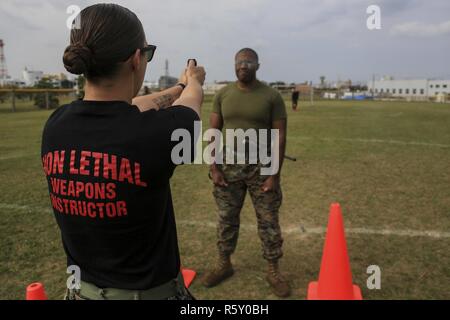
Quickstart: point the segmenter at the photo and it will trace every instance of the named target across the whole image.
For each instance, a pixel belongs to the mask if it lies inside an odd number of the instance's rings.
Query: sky
[[[146,80],[156,81],[164,72],[164,61],[168,58],[170,74],[176,77],[180,74],[188,58],[194,57],[207,70],[207,82],[235,79],[234,68],[234,54],[243,47],[251,47],[259,53],[261,67],[258,72],[258,78],[266,81],[302,82],[307,81],[319,82],[319,77],[324,76],[330,81],[351,79],[355,82],[388,75],[398,78],[450,78],[450,0],[220,0],[130,0],[113,2],[124,6],[135,12],[143,24],[148,42],[158,46],[155,56],[147,69]],[[54,0],[0,0],[0,37],[3,41],[7,67],[10,75],[15,78],[20,78],[24,67],[51,73],[66,72],[62,63],[62,54],[69,41],[69,30],[66,25],[68,18],[67,8],[71,5],[77,5],[82,9],[96,1]],[[380,7],[381,29],[368,30],[366,22],[370,15],[366,11],[371,4]]]

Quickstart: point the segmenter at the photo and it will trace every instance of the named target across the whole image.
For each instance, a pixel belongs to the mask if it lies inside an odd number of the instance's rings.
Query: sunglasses
[[[246,60],[239,60],[234,62],[236,67],[241,67],[243,65],[248,68],[253,69],[251,68],[256,68],[258,64],[258,62]]]
[[[157,47],[158,46],[152,45],[147,45],[141,49],[141,53],[144,53],[146,56],[147,62],[150,62],[152,60]]]
[[[140,49],[141,53],[144,54],[145,54],[147,62],[149,62],[153,59],[157,46],[153,45],[148,45]],[[137,50],[133,50],[133,51],[124,61],[128,60],[130,56],[134,54],[136,51]]]

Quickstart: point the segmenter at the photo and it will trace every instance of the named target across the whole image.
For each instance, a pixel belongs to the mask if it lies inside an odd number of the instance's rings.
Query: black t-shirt
[[[141,113],[137,107],[121,101],[86,101],[78,100],[59,108],[51,114],[43,130],[41,155],[44,171],[47,177],[51,203],[61,234],[68,265],[77,265],[81,271],[81,279],[101,287],[107,287],[138,290],[155,287],[176,277],[180,267],[180,262],[174,214],[169,181],[175,168],[171,160],[171,149],[177,142],[171,142],[171,133],[178,128],[187,129],[194,138],[194,121],[199,119],[195,111],[183,106],[175,106],[160,111],[152,110]]]

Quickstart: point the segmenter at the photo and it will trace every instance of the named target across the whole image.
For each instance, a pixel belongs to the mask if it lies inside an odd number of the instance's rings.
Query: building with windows
[[[373,93],[375,97],[385,97],[402,98],[418,100],[426,99],[439,96],[437,95],[450,95],[450,80],[442,80],[420,79],[404,80],[389,78],[383,78],[380,80],[371,80],[367,83],[369,94]]]
[[[44,74],[42,71],[28,70],[26,67],[23,71],[23,77],[25,81],[26,86],[33,86],[37,83],[43,78]]]

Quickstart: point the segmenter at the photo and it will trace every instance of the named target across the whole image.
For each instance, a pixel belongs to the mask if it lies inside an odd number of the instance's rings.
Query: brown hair
[[[75,74],[83,74],[90,80],[101,78],[114,76],[118,69],[120,63],[129,58],[135,50],[143,47],[145,42],[145,34],[141,22],[133,12],[128,9],[116,4],[97,4],[84,8],[74,22],[79,21],[79,28],[72,28],[70,38],[70,45],[64,50],[63,60],[64,66],[68,72]]]

